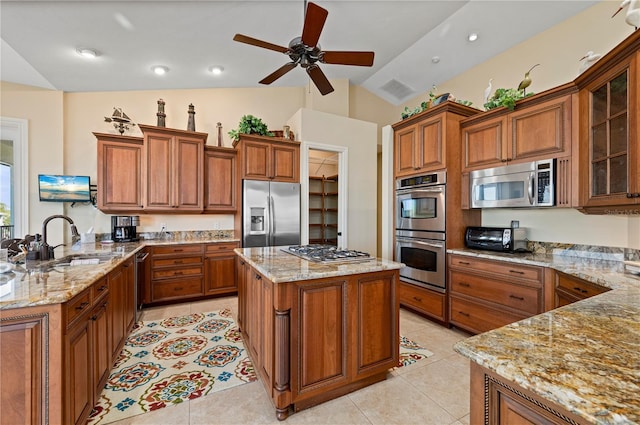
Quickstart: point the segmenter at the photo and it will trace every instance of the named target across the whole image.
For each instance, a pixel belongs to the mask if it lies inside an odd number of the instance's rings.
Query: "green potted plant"
[[[484,105],[485,110],[488,110],[503,106],[511,110],[515,110],[516,101],[535,94],[531,92],[525,95],[523,90],[498,88],[495,93]]]
[[[261,119],[256,117],[252,115],[244,115],[240,121],[237,129],[234,129],[228,132],[228,134],[234,142],[239,140],[241,134],[256,134],[265,136],[269,136],[273,137],[275,135],[273,133],[268,131],[268,127]]]

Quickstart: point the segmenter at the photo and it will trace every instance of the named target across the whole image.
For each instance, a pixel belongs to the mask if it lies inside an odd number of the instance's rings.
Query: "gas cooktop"
[[[288,253],[310,261],[324,263],[368,261],[374,259],[367,253],[355,250],[339,249],[333,245],[311,244],[309,245],[302,245],[292,246],[282,249],[283,251]]]

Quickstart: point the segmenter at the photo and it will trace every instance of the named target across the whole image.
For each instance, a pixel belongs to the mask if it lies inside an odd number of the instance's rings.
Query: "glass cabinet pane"
[[[627,193],[627,155],[623,155],[621,156],[612,158],[610,161],[610,193]]]
[[[606,127],[606,123],[602,123],[602,124],[595,126],[592,131],[592,160],[596,161],[597,160],[605,158],[608,154],[608,141]]]
[[[627,72],[625,72],[611,81],[610,86],[610,110],[609,115],[610,117],[614,116],[619,113],[627,110]]]
[[[603,195],[607,194],[607,160],[594,162],[592,166],[593,171],[592,180],[592,195]]]
[[[627,115],[626,113],[615,118],[610,121],[610,155],[614,155],[628,151],[627,150]],[[595,143],[595,137],[594,140]]]
[[[592,117],[593,125],[597,125],[604,122],[607,117],[607,91],[608,85],[604,85],[592,93]]]

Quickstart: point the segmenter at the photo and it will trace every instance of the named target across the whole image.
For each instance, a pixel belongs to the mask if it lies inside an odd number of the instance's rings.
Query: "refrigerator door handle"
[[[270,223],[270,235],[271,239],[269,243],[270,246],[273,246],[275,242],[276,227],[275,220],[271,220]],[[269,196],[269,209],[271,214],[275,217],[275,205],[273,196]]]
[[[265,232],[266,246],[270,246],[271,245],[271,241],[272,235],[271,236],[272,216],[271,205],[270,201],[270,197],[268,194],[266,198],[267,202],[267,206],[265,216]]]

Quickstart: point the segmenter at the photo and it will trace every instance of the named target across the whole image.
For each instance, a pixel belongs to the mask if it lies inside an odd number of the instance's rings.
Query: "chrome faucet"
[[[47,242],[47,224],[52,220],[56,218],[61,218],[69,222],[72,234],[72,241],[73,243],[77,242],[80,238],[80,236],[74,223],[72,219],[64,215],[53,215],[48,217],[43,221],[42,230],[42,243],[40,249],[40,260],[47,260],[54,259],[54,249],[58,246],[50,247]]]

